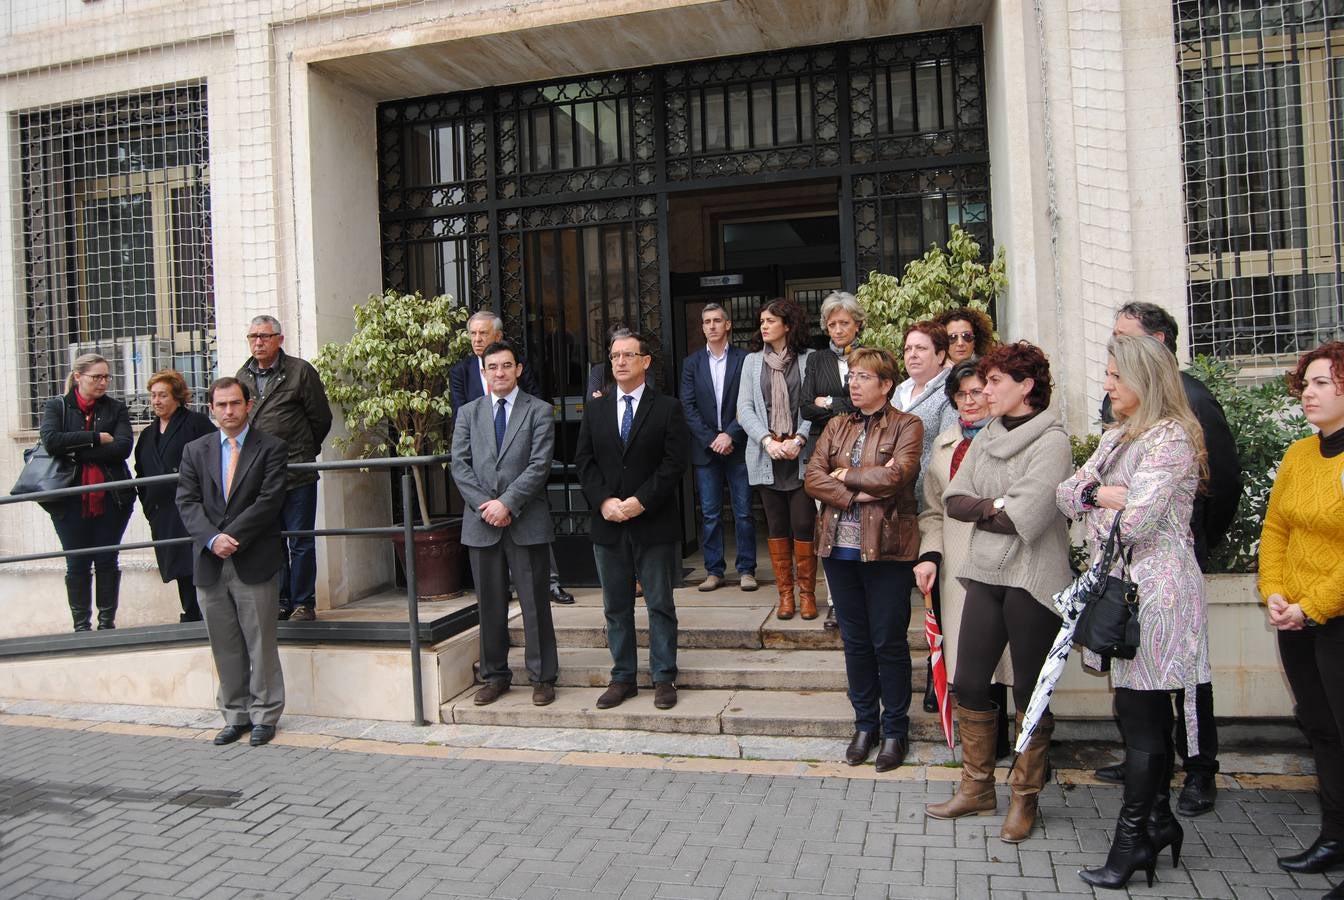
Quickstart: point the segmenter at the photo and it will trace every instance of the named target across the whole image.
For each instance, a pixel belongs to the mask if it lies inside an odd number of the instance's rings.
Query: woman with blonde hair
[[[1079,872],[1083,881],[1101,888],[1122,888],[1136,869],[1144,869],[1151,885],[1158,852],[1170,845],[1174,864],[1178,863],[1184,833],[1170,810],[1170,783],[1175,755],[1172,737],[1172,691],[1185,689],[1184,715],[1189,749],[1195,753],[1199,739],[1195,705],[1195,685],[1210,680],[1206,601],[1190,523],[1195,496],[1207,472],[1202,428],[1189,406],[1174,355],[1160,342],[1148,337],[1112,336],[1104,386],[1117,422],[1106,430],[1092,457],[1056,490],[1059,506],[1068,516],[1086,518],[1088,541],[1095,559],[1117,519],[1122,549],[1116,571],[1137,584],[1140,644],[1133,660],[1111,659],[1111,676],[1125,747],[1123,799],[1106,865]],[[1099,668],[1101,660],[1089,652],[1084,660]]]
[[[70,455],[78,465],[78,484],[88,486],[131,478],[125,461],[132,450],[132,433],[126,404],[107,395],[111,375],[108,361],[96,353],[86,353],[74,359],[64,395],[50,398],[44,405],[39,436],[49,455]],[[113,491],[94,491],[46,504],[64,551],[119,545],[134,505],[135,491],[128,489]],[[92,606],[96,601],[98,630],[114,628],[119,595],[120,574],[117,550],[89,555],[67,556],[65,577],[68,601],[75,632],[92,630]]]
[[[167,369],[154,373],[147,384],[154,421],[141,432],[135,446],[135,473],[138,478],[177,473],[186,443],[217,430],[208,417],[189,408],[191,392],[183,376],[175,370]],[[182,611],[180,622],[202,621],[193,578],[194,549],[189,545],[174,545],[154,548],[161,579],[165,583],[176,581]],[[189,536],[177,510],[175,498],[176,485],[170,483],[139,487],[142,511],[149,523],[153,540],[161,540]]]

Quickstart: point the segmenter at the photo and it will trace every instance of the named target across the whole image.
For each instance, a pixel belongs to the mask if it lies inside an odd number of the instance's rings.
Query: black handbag
[[[1099,561],[1092,571],[1095,576],[1092,586],[1084,592],[1085,604],[1079,615],[1073,641],[1103,656],[1131,660],[1136,656],[1140,640],[1138,585],[1128,579],[1128,559],[1119,540],[1119,514],[1117,513]],[[1110,574],[1117,557],[1123,561],[1121,578]]]
[[[71,487],[77,485],[79,474],[79,466],[72,457],[63,454],[52,457],[40,441],[36,446],[24,452],[25,464],[11,491],[11,495],[19,495]]]

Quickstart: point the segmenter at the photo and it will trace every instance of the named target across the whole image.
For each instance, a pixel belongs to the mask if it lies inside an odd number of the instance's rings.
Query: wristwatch
[[[1004,497],[998,497],[993,502],[992,506],[995,511],[1002,511],[1006,505],[1006,501]]]

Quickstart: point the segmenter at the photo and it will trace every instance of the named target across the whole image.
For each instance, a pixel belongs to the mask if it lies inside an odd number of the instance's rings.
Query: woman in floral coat
[[[1145,869],[1151,886],[1157,852],[1169,845],[1176,864],[1184,835],[1170,810],[1169,789],[1173,763],[1171,691],[1184,688],[1189,752],[1197,752],[1199,738],[1194,703],[1196,685],[1210,680],[1206,601],[1189,522],[1200,481],[1206,471],[1202,431],[1187,402],[1174,356],[1160,342],[1148,337],[1117,335],[1110,340],[1105,386],[1118,423],[1105,432],[1093,457],[1057,490],[1058,505],[1068,516],[1086,516],[1089,544],[1096,554],[1119,515],[1119,537],[1128,560],[1128,578],[1138,584],[1140,645],[1135,659],[1110,661],[1116,708],[1125,740],[1124,797],[1106,866],[1079,872],[1084,881],[1100,887],[1121,888],[1136,869]],[[1085,654],[1085,662],[1098,667],[1096,654]]]

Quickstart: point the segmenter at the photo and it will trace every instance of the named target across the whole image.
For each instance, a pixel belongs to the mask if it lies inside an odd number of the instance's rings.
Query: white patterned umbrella
[[[1043,664],[1029,703],[1024,713],[1022,724],[1014,751],[1020,753],[1026,748],[1044,712],[1049,704],[1056,685],[1062,674],[1070,653],[1079,616],[1085,606],[1084,596],[1106,575],[1100,562],[1079,576],[1062,591],[1054,595],[1053,602],[1062,619],[1060,630]]]

